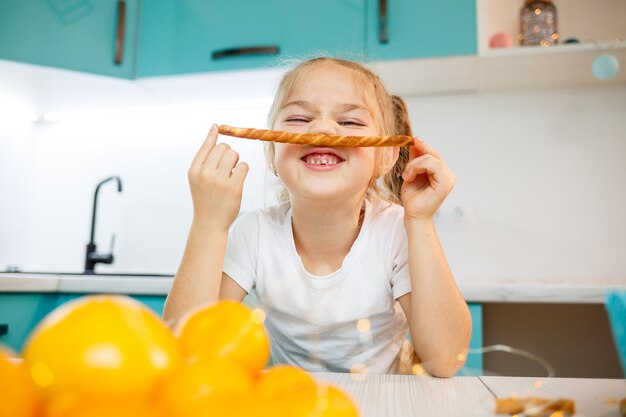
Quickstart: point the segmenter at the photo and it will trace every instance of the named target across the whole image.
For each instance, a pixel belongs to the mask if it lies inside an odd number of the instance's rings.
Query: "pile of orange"
[[[9,351],[0,351],[0,417],[210,417],[214,416],[305,417],[357,417],[358,411],[352,400],[338,388],[316,382],[311,375],[295,367],[282,365],[265,370],[270,354],[268,338],[263,325],[264,314],[259,310],[252,310],[239,303],[224,301],[197,309],[186,316],[172,332],[155,313],[129,296],[87,296],[70,302],[54,310],[34,329],[25,346],[22,360],[12,359]]]

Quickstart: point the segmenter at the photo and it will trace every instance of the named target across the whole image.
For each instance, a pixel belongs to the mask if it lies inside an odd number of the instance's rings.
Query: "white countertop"
[[[603,303],[606,292],[613,290],[626,290],[626,279],[604,280],[530,280],[466,281],[459,280],[458,285],[467,302],[521,302],[544,303]],[[95,275],[88,276],[80,275],[9,273],[0,273],[0,292],[49,292],[72,293],[106,293],[160,295],[166,295],[171,287],[172,276],[129,276]]]
[[[506,415],[494,413],[495,399],[514,396],[523,397],[537,397],[555,400],[559,398],[569,398],[575,402],[576,417],[619,416],[618,403],[626,394],[626,379],[551,378],[501,377],[494,376],[441,378],[420,377],[409,375],[342,374],[336,373],[312,373],[318,381],[332,384],[341,388],[352,397],[359,408],[363,417],[383,417],[460,416],[493,417]]]

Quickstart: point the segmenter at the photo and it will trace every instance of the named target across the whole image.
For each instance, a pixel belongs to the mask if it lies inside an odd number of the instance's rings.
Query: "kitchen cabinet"
[[[0,5],[0,59],[9,60],[123,78],[130,78],[134,77],[135,63],[137,21],[139,10],[139,0],[62,1],[58,0],[39,1],[1,0]]]
[[[417,0],[368,0],[368,7],[366,53],[370,60],[389,60],[477,54],[476,0],[441,0],[437,1]]]
[[[56,308],[67,302],[89,294],[69,293],[0,293],[0,344],[8,347],[17,352],[21,351],[30,333],[41,320],[49,313]],[[161,317],[166,295],[129,295],[150,308]]]
[[[154,295],[132,294],[127,294],[127,296],[131,297],[148,307],[161,317],[163,309],[166,296],[164,295]],[[94,295],[96,294],[80,293],[57,293],[56,305],[59,306],[71,300],[90,295]]]
[[[483,369],[483,357],[482,353],[478,353],[474,350],[481,348],[483,345],[483,314],[482,305],[478,303],[469,303],[468,305],[472,319],[472,333],[470,341],[470,349],[465,366],[459,371],[459,375],[482,375]]]
[[[24,343],[31,331],[39,321],[57,306],[57,294],[53,293],[0,293],[0,345],[8,347],[19,353]]]
[[[277,0],[236,2],[195,0],[166,1],[158,0],[143,0],[141,8],[137,76],[142,77],[272,66],[285,58],[300,57],[317,52],[333,54],[362,54],[364,47],[364,20],[365,6],[363,0],[323,0],[300,2],[289,0]]]

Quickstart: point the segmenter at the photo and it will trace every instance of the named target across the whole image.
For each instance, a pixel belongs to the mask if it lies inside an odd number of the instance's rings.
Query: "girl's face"
[[[285,105],[279,110],[275,128],[280,130],[298,133],[323,133],[331,135],[343,135],[372,136],[378,134],[374,117],[366,105],[364,91],[355,80],[353,70],[331,63],[324,63],[313,69],[301,78],[285,101]],[[306,145],[296,145],[275,143],[275,165],[277,173],[289,191],[292,199],[297,196],[314,199],[337,200],[348,198],[355,195],[364,195],[376,168],[376,152],[374,148],[318,148]]]

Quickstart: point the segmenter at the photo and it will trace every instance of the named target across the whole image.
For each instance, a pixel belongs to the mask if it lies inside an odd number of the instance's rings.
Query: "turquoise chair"
[[[626,377],[626,291],[612,291],[607,293],[605,299],[605,305],[609,318],[614,339],[624,374]]]

